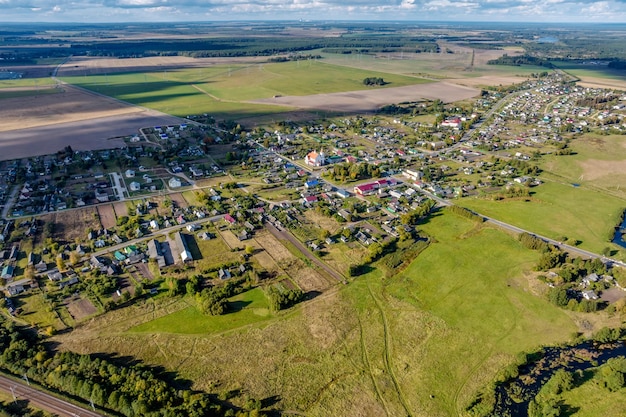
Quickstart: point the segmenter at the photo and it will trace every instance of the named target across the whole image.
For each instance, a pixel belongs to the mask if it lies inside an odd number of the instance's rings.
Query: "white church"
[[[305,158],[305,164],[312,166],[319,167],[324,165],[325,163],[325,154],[320,149],[320,152],[313,151],[307,154]]]

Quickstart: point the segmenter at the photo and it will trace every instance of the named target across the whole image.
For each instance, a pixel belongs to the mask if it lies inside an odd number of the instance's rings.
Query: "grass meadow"
[[[547,181],[540,186],[532,189],[533,194],[530,201],[519,199],[508,199],[497,201],[491,199],[476,197],[470,197],[457,200],[457,204],[482,214],[556,240],[565,238],[579,240],[579,247],[598,253],[606,247],[612,247],[608,237],[616,225],[624,208],[624,200],[584,186],[575,187],[570,183]]]
[[[130,330],[131,332],[148,333],[206,334],[222,332],[269,319],[271,316],[267,299],[262,289],[256,288],[228,299],[228,307],[231,312],[220,316],[210,316],[203,314],[193,303],[193,299],[188,299],[191,305],[187,308],[168,315],[140,325]]]
[[[468,405],[474,394],[496,375],[518,352],[544,344],[566,340],[577,328],[568,316],[531,292],[526,274],[538,257],[537,253],[522,248],[514,238],[498,230],[475,224],[450,214],[435,216],[422,228],[437,240],[403,272],[386,280],[378,270],[357,278],[347,286],[337,286],[296,307],[270,315],[261,289],[252,290],[231,300],[244,308],[222,317],[202,316],[193,305],[162,299],[112,312],[76,329],[72,334],[56,336],[66,348],[83,352],[101,351],[103,346],[121,355],[132,355],[146,362],[178,371],[180,377],[194,381],[194,388],[217,392],[233,390],[261,399],[279,396],[277,407],[311,416],[344,415],[372,415],[456,416]]]

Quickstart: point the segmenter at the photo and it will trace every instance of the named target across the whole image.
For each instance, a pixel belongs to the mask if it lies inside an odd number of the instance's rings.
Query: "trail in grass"
[[[375,296],[368,282],[368,290],[380,313],[383,327],[384,345],[384,353],[383,357],[385,366],[392,380],[396,392],[407,416],[411,415],[404,395],[401,389],[392,366],[392,359],[390,350],[391,340],[390,341],[391,336],[388,327],[387,318],[384,309],[381,304],[379,299]]]
[[[363,329],[362,324],[360,316],[358,319],[359,321],[360,341],[363,359],[363,362],[366,367],[367,372],[371,380],[374,387],[377,398],[384,408],[387,416],[390,415],[388,407],[382,396],[381,392],[376,382],[376,378],[375,378],[371,363],[369,359],[363,333]]]

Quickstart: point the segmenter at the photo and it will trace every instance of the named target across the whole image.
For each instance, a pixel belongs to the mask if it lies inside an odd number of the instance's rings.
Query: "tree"
[[[320,231],[319,236],[320,240],[324,241],[330,236],[330,232],[326,229],[322,228]]]
[[[245,253],[248,255],[250,255],[254,254],[255,249],[254,247],[250,245],[246,245],[245,249]]]
[[[567,289],[560,287],[552,288],[548,294],[549,301],[556,305],[560,307],[564,307],[568,305],[569,298],[567,294]]]
[[[56,265],[59,271],[63,271],[65,268],[65,262],[62,256],[57,256],[56,261]]]

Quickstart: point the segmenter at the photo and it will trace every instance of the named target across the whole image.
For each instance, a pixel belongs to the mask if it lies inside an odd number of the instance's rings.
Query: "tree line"
[[[208,415],[223,416],[234,412],[231,406],[214,403],[208,394],[175,386],[157,369],[135,362],[121,364],[110,358],[79,354],[67,351],[59,352],[48,348],[40,337],[8,320],[0,318],[0,369],[18,376],[26,375],[31,381],[58,392],[89,401],[104,409],[113,411],[125,416],[166,417],[199,417]],[[240,416],[259,415],[256,409],[252,414],[245,411],[238,411]]]

